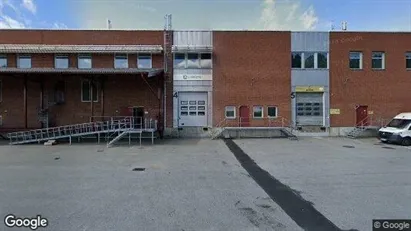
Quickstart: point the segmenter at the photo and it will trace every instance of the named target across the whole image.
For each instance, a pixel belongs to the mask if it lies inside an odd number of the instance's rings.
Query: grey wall
[[[329,33],[327,32],[292,32],[291,35],[291,51],[305,51],[310,52],[310,51],[314,52],[319,51],[317,52],[324,51],[329,51]]]
[[[324,126],[329,127],[330,125],[330,120],[329,111],[330,107],[329,90],[329,69],[292,69],[291,74],[291,91],[295,93],[295,86],[308,86],[312,85],[317,86],[324,86]],[[329,52],[329,32],[291,32],[291,50],[301,52]],[[291,100],[292,112],[292,118],[294,125],[296,120],[296,102],[295,98]]]
[[[176,46],[188,46],[186,45],[195,46],[195,45],[202,46],[212,46],[212,32],[210,31],[174,31],[173,34],[173,45]]]

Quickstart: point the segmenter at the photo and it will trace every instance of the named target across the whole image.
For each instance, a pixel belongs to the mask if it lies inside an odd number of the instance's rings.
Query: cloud
[[[29,11],[34,14],[36,13],[36,6],[33,1],[35,0],[22,0],[22,6]]]
[[[56,22],[53,24],[53,28],[56,29],[68,29],[68,26],[63,23]]]
[[[25,28],[25,27],[24,23],[18,21],[6,15],[4,16],[0,16],[0,27],[1,29],[10,28],[16,28],[18,29]]]
[[[264,0],[263,2],[261,14],[260,19],[258,24],[259,28],[257,29],[270,30],[311,30],[316,29],[319,19],[315,12],[314,8],[311,4],[307,9],[303,9],[299,1],[294,1],[286,0],[282,1],[272,0]]]

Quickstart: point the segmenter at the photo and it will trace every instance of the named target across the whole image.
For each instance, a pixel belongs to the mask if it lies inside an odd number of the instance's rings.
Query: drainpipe
[[[28,122],[27,115],[28,117],[27,108],[27,77],[25,74],[24,79],[24,87],[23,91],[24,105],[24,128],[27,129],[28,127]]]

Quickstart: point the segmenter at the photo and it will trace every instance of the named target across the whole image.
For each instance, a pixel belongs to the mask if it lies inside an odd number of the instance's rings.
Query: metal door
[[[297,125],[306,125],[319,126],[323,126],[324,122],[324,111],[323,104],[324,106],[323,99],[323,93],[297,93],[296,98],[296,119]]]
[[[357,106],[356,111],[356,126],[368,126],[368,106],[364,105],[360,105],[362,106]]]
[[[178,103],[179,126],[189,126],[202,127],[207,126],[208,109],[207,106],[207,92],[180,92],[178,95],[179,105]]]
[[[248,106],[240,106],[239,111],[239,117],[240,127],[248,127],[250,124],[249,118],[250,114],[250,111]]]

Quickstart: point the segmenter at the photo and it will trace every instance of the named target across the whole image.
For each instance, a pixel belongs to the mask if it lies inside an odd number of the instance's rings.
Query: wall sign
[[[330,109],[330,114],[333,115],[339,115],[340,113],[340,109]]]
[[[296,86],[295,88],[295,92],[324,92],[324,87],[322,86]]]
[[[204,74],[180,74],[178,75],[174,75],[174,80],[185,80],[189,81],[202,80],[212,80],[212,75]]]

